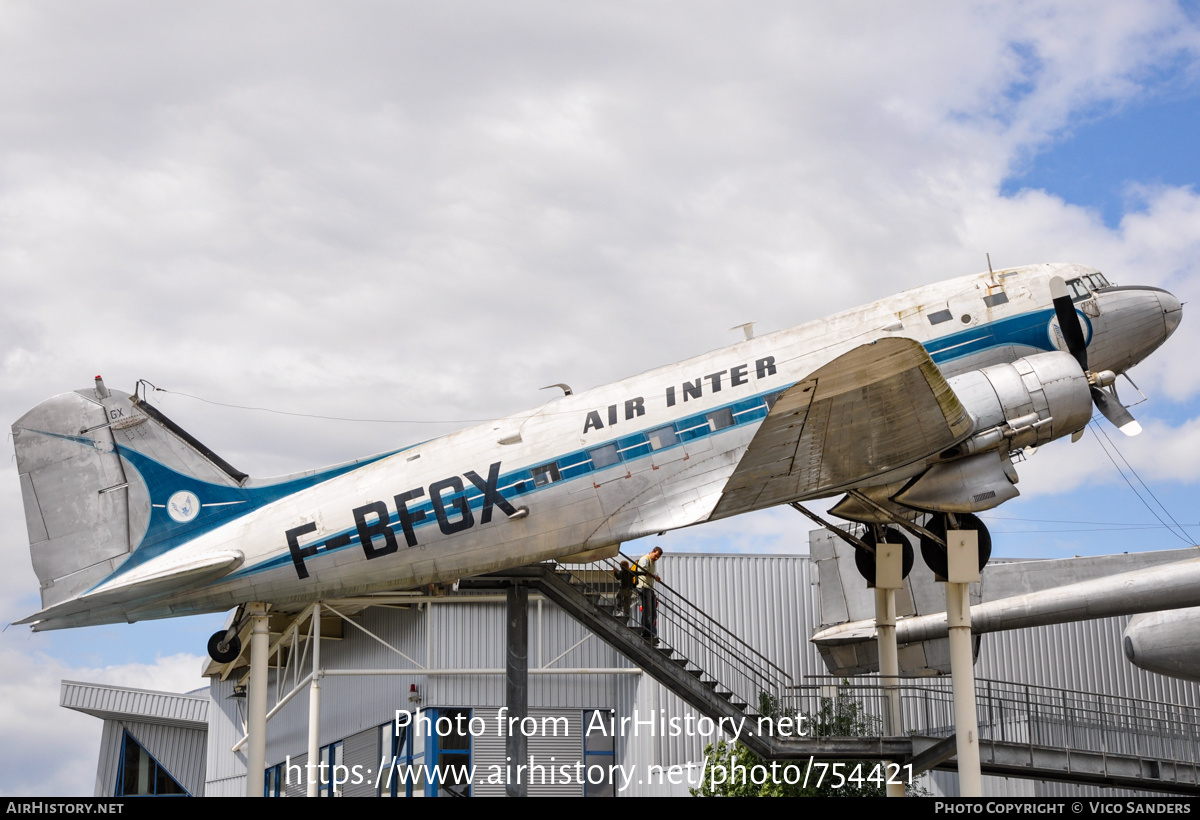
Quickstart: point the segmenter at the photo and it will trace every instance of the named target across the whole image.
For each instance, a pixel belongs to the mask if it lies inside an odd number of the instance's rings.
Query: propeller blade
[[[1091,393],[1094,403],[1105,417],[1115,426],[1128,436],[1137,436],[1142,430],[1140,424],[1136,421],[1128,410],[1116,400],[1102,389],[1092,386]]]
[[[1086,345],[1082,328],[1068,289],[1060,276],[1051,277],[1050,288],[1059,328],[1068,350],[1076,359],[1084,371],[1088,371],[1088,362]]]

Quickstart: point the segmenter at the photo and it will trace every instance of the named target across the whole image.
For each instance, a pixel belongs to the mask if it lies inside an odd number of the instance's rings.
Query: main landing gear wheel
[[[226,630],[222,630],[215,633],[210,637],[207,647],[210,657],[218,663],[229,663],[233,661],[240,655],[241,649],[240,639],[235,635],[226,643],[225,638]]]
[[[990,558],[992,546],[990,534],[986,526],[977,516],[967,513],[956,514],[958,529],[975,531],[978,535],[979,569],[982,570]],[[928,567],[940,578],[946,578],[948,574],[948,561],[946,548],[923,535],[920,540],[920,546],[923,558]],[[948,528],[948,515],[935,512],[924,526],[944,541]]]
[[[894,543],[902,545],[902,577],[906,578],[911,570],[914,563],[915,554],[911,545],[898,528],[890,526],[883,526],[884,538],[883,543]],[[874,586],[876,577],[876,566],[875,555],[860,548],[855,547],[855,564],[862,577],[867,580],[869,585]],[[877,539],[875,526],[867,525],[867,529],[861,540],[873,548],[879,543]]]

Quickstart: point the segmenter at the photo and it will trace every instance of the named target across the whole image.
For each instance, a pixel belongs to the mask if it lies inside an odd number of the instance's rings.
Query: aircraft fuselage
[[[1051,276],[1082,283],[1077,305],[1094,370],[1126,371],[1160,345],[1179,323],[1179,302],[1162,290],[1100,286],[1097,271],[1075,265],[1046,264],[965,277],[910,291],[833,316],[751,339],[602,387],[553,399],[540,407],[357,463],[296,480],[221,482],[174,471],[138,449],[138,425],[110,431],[129,484],[130,553],[110,560],[113,570],[86,589],[46,596],[42,571],[45,610],[32,618],[35,630],[224,610],[247,601],[293,602],[412,587],[617,545],[646,535],[711,520],[727,482],[780,393],[846,352],[878,339],[901,337],[918,340],[947,377],[1063,347],[1048,287]],[[236,568],[210,581],[197,569],[183,588],[172,588],[173,572],[225,554]],[[103,402],[106,412],[136,413],[115,393]],[[904,471],[917,476],[927,465],[917,462]]]

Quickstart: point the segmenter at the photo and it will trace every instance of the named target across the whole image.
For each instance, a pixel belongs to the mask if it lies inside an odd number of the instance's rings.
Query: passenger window
[[[620,460],[616,444],[610,444],[589,451],[589,455],[596,470],[616,463]]]
[[[669,425],[651,431],[646,435],[652,450],[657,450],[672,446],[678,442],[678,437],[673,426]]]
[[[532,474],[535,487],[544,486],[560,480],[560,473],[556,462],[545,464],[532,468]]]
[[[734,422],[731,408],[724,408],[707,413],[706,416],[713,432],[733,426]]]
[[[928,314],[927,317],[931,325],[939,324],[951,320],[952,316],[951,312],[947,309]]]

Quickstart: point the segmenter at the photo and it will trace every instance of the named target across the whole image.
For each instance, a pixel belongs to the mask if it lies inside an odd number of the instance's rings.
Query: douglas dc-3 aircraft
[[[1181,304],[1173,295],[1152,287],[1114,287],[1095,269],[1069,264],[1043,264],[968,276],[906,292],[838,315],[743,342],[587,392],[558,396],[541,407],[399,450],[311,472],[264,480],[241,474],[139,396],[96,386],[48,399],[12,426],[34,568],[40,580],[43,609],[21,621],[41,630],[219,611],[252,601],[282,604],[425,585],[547,559],[612,553],[622,541],[784,503],[862,491],[839,502],[834,513],[851,520],[880,521],[862,495],[895,515],[931,514],[933,524],[960,513],[960,523],[1017,495],[1010,453],[1082,432],[1095,406],[1126,433],[1138,426],[1117,398],[1113,380],[1161,346],[1181,320]]]

